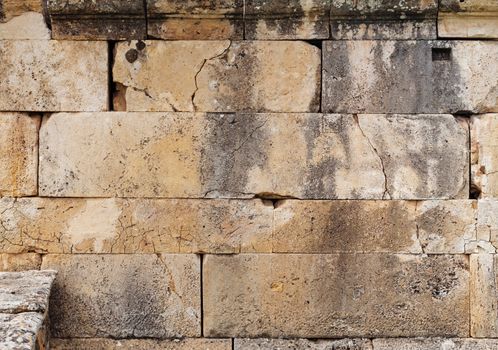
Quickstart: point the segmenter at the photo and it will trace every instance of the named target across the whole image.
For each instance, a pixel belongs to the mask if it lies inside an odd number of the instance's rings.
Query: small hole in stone
[[[432,61],[447,61],[451,60],[451,48],[432,48]]]

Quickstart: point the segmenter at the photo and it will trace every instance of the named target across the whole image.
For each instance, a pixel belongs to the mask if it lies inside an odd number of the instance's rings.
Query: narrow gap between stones
[[[468,162],[469,166],[468,170],[469,192],[469,199],[479,199],[481,195],[481,190],[472,180],[472,131],[470,115],[466,115],[469,119],[467,120],[468,132]],[[456,117],[459,115],[457,114],[454,116]]]
[[[148,17],[147,4],[147,0],[143,0],[144,13],[145,29],[144,37],[142,38],[148,39]]]
[[[200,319],[201,337],[204,337],[204,300],[203,293],[204,295],[203,282],[203,268],[204,254],[199,254],[200,260]]]
[[[116,43],[115,41],[108,41],[108,111],[114,111],[114,104],[113,102],[114,98],[114,94],[117,90],[115,84],[113,80],[113,74],[114,54],[114,50]]]

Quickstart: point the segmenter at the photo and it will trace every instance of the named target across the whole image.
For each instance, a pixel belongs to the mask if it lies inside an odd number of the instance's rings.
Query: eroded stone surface
[[[108,105],[107,92],[108,88],[107,83],[107,43],[103,42],[35,40],[20,40],[16,41],[6,40],[0,42],[0,56],[2,60],[0,67],[0,76],[4,77],[0,81],[0,110],[37,111],[100,111],[107,110]]]
[[[37,190],[38,143],[38,134],[41,118],[38,116],[31,116],[21,113],[0,113],[0,165],[0,197],[7,196],[14,196],[12,197],[37,195]]]
[[[29,270],[39,270],[41,265],[41,255],[34,253],[16,254],[0,253],[0,272],[17,272]],[[4,233],[1,233],[0,236],[4,236]]]
[[[471,338],[464,339],[452,338],[448,339],[442,338],[419,338],[417,339],[373,339],[373,345],[375,350],[390,350],[394,349],[399,350],[473,350],[490,350],[498,348],[498,340],[494,339],[469,339]]]
[[[205,256],[203,265],[204,335],[211,337],[314,337],[435,336],[469,336],[469,276],[468,257],[461,255],[437,255],[425,256],[385,254],[267,255],[242,254],[229,256]]]
[[[12,40],[26,40],[30,39],[43,40],[50,39],[50,32],[45,21],[43,14],[35,11],[29,11],[19,14],[18,14],[7,20],[5,19],[10,17],[7,13],[7,17],[2,18],[0,13],[0,39],[3,40],[7,39]]]
[[[244,6],[243,0],[214,0],[208,2],[199,0],[188,1],[180,0],[147,0],[148,24],[148,35],[154,38],[181,40],[221,40],[226,39],[239,40],[243,39],[244,23],[243,24]]]
[[[197,350],[232,350],[231,339],[212,339],[190,338],[167,340],[129,339],[116,340],[100,338],[102,339],[51,339],[50,344],[50,349],[55,350],[87,350],[91,349],[108,350]]]
[[[471,135],[472,157],[471,161],[472,179],[474,190],[481,198],[498,198],[498,114],[484,114],[486,115],[474,116],[471,119]]]
[[[37,344],[42,350],[46,344],[45,335],[42,330],[43,326],[44,318],[43,314],[34,312],[23,312],[25,313],[13,314],[8,314],[0,313],[0,348],[2,349],[29,350],[38,349]]]
[[[323,50],[323,78],[322,107],[325,112],[369,113],[451,113],[464,112],[483,113],[498,111],[498,67],[495,63],[498,56],[498,42],[486,41],[357,41],[325,42]]]
[[[198,256],[177,254],[165,255],[122,254],[118,255],[46,255],[43,259],[42,268],[57,269],[58,273],[53,289],[50,305],[51,336],[64,338],[93,337],[135,338],[152,337],[156,338],[193,337],[200,337],[200,265]]]
[[[305,42],[197,41],[147,41],[144,46],[138,46],[136,42],[118,43],[113,72],[113,77],[118,86],[118,91],[114,99],[116,110],[139,111],[191,111],[214,112],[255,111],[293,112],[313,112],[319,110],[320,70],[320,49]]]
[[[272,350],[276,349],[295,350],[307,349],[314,350],[373,350],[373,348],[370,340],[366,339],[352,339],[330,340],[319,340],[297,339],[293,340],[287,339],[234,339],[234,350]]]
[[[121,197],[228,197],[247,198],[259,194],[319,199],[373,199],[460,198],[468,196],[468,133],[466,125],[461,125],[450,115],[403,116],[368,115],[266,114],[114,113],[96,113],[92,114],[58,114],[44,120],[40,135],[40,192],[43,196],[96,197],[116,196]]]
[[[481,250],[474,252],[476,253],[480,252],[495,253],[495,250],[498,246],[498,201],[493,199],[487,199],[483,200],[479,200],[478,205],[477,239],[481,242]]]
[[[271,252],[271,245],[273,206],[258,200],[195,200],[111,199],[70,199],[24,198],[16,200],[5,198],[0,200],[0,251],[15,253],[33,251],[44,253],[186,253],[198,252],[221,253],[256,252]]]

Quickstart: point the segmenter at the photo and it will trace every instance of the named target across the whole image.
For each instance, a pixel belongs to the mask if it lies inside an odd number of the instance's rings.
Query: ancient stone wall
[[[498,2],[494,0],[105,0],[0,0],[0,271],[47,269],[58,271],[50,301],[51,349],[202,349],[471,350],[498,349],[498,155]]]

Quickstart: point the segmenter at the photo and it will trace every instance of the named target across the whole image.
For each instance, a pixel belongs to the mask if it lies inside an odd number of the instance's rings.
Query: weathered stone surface
[[[12,314],[8,314],[0,313],[0,348],[7,350],[24,350],[45,349],[46,339],[46,334],[43,330],[44,315],[40,313],[30,312],[24,312],[26,313]]]
[[[116,110],[139,111],[191,111],[214,112],[257,111],[292,112],[314,112],[319,110],[320,72],[320,49],[306,42],[196,41],[147,41],[144,46],[134,42],[118,43],[113,72],[114,81],[118,84],[114,101]]]
[[[272,350],[277,349],[284,350],[301,350],[305,349],[316,350],[373,350],[373,348],[370,340],[366,339],[351,339],[329,340],[287,339],[234,339],[234,350]]]
[[[438,0],[410,0],[406,1],[392,0],[370,1],[344,0],[331,0],[331,30],[332,38],[342,40],[399,39],[437,39],[436,22],[438,6]]]
[[[252,197],[257,194],[319,199],[367,199],[466,198],[468,194],[468,129],[450,115],[403,116],[368,115],[268,114],[110,113],[57,114],[43,121],[40,136],[40,195],[47,196],[82,197],[92,196],[197,198],[202,197]]]
[[[29,270],[39,270],[41,265],[41,256],[35,253],[15,254],[0,253],[0,272],[17,272]],[[0,236],[3,237],[4,233],[2,232]]]
[[[195,0],[186,1],[182,0],[147,0],[148,24],[148,33],[150,37],[171,40],[221,40],[225,39],[242,40],[244,28],[243,18],[244,12],[244,4],[243,0],[213,0],[209,1]]]
[[[50,31],[48,28],[43,15],[42,0],[0,0],[0,40],[11,39],[21,40],[24,39],[50,39]]]
[[[322,109],[326,112],[371,113],[451,113],[464,112],[482,113],[498,111],[498,67],[495,63],[498,56],[498,42],[486,41],[356,41],[324,42],[323,55],[323,74]]]
[[[145,39],[147,34],[145,9],[143,0],[129,0],[125,1],[119,0],[84,1],[62,0],[47,0],[48,12],[50,16],[52,29],[52,37],[55,39],[86,40],[120,40]]]
[[[438,37],[469,38],[498,38],[498,2],[495,0],[441,0],[438,18]]]
[[[426,201],[422,202],[406,201],[304,201],[286,200],[277,205],[274,214],[273,252],[288,253],[334,253],[387,252],[420,254],[457,253],[465,253],[465,246],[467,242],[475,240],[476,202],[468,200],[458,201]]]
[[[102,339],[51,339],[50,344],[50,349],[55,350],[87,350],[91,349],[108,350],[232,350],[231,339],[213,339],[191,338],[168,340],[150,340],[144,339],[116,340],[100,338]]]
[[[471,163],[472,185],[476,194],[483,198],[498,198],[498,114],[484,114],[486,115],[474,116],[471,119],[471,138],[472,156]]]
[[[498,348],[498,340],[494,339],[474,339],[466,338],[468,339],[448,338],[429,338],[407,339],[373,339],[373,345],[375,350],[394,350],[392,349],[401,350],[492,350]]]
[[[38,134],[41,118],[37,116],[30,117],[29,115],[20,113],[0,113],[0,178],[0,197],[7,196],[14,196],[12,197],[35,195],[37,194],[37,177],[38,155]]]
[[[203,252],[216,253],[271,252],[273,206],[258,200],[197,200],[109,199],[80,199],[24,198],[16,200],[5,198],[0,200],[0,251],[15,253],[34,251],[44,253],[181,253]]]
[[[0,67],[0,111],[102,111],[108,109],[107,62],[107,42],[83,42],[40,40],[6,40],[0,42],[0,56],[2,60]]]
[[[354,337],[447,336],[469,336],[469,276],[468,257],[461,255],[433,255],[429,256],[382,254],[329,254],[325,255],[243,254],[228,256],[205,256],[203,266],[204,334],[209,337]]]
[[[495,250],[498,246],[498,201],[493,199],[478,200],[478,211],[477,234],[477,238],[481,243],[480,248],[482,248],[474,253],[480,252],[487,253],[495,253]]]
[[[245,39],[256,40],[289,39],[325,39],[329,38],[329,25],[330,3],[328,0],[246,0],[245,5]]]
[[[43,259],[42,268],[49,268],[59,270],[54,286],[50,304],[51,336],[64,338],[79,337],[109,337],[118,338],[137,337],[169,338],[176,337],[200,337],[200,265],[198,256],[177,254],[165,255],[47,255]]]
[[[52,285],[56,275],[56,271],[25,271],[21,272],[0,272],[0,313],[44,312],[47,308]]]

